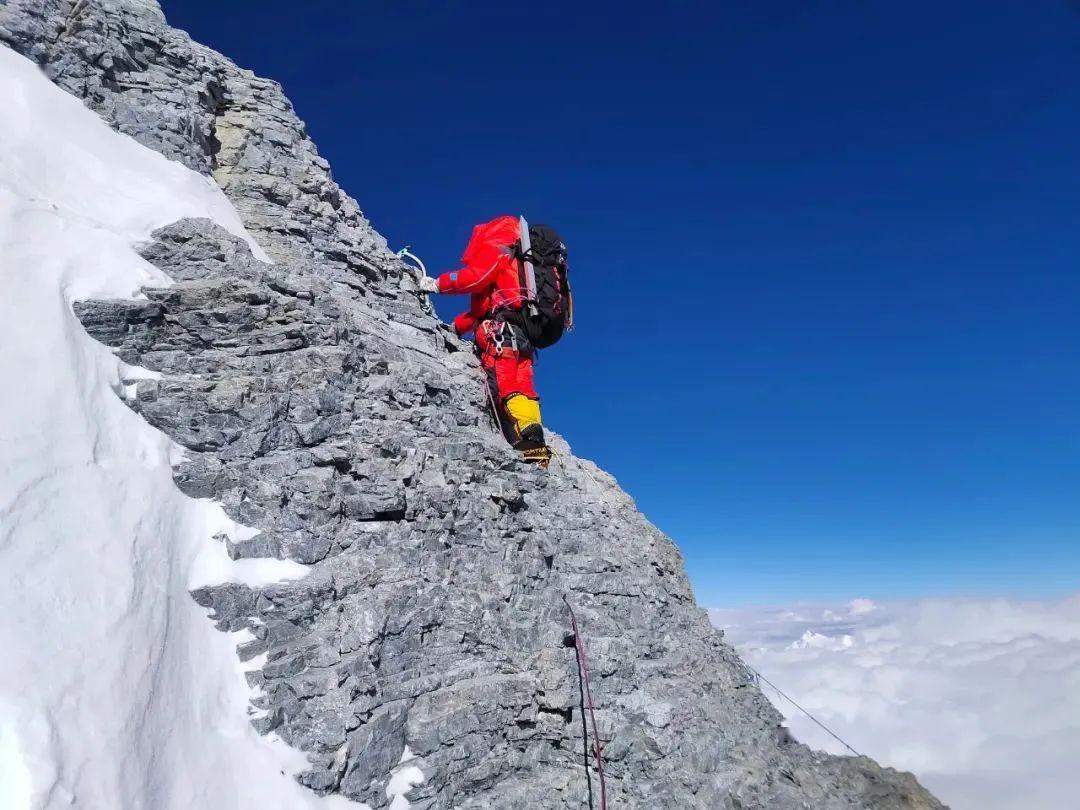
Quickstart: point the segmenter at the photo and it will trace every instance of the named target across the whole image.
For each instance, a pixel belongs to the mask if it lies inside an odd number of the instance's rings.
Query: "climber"
[[[523,452],[525,459],[546,466],[551,457],[542,428],[538,394],[534,388],[533,371],[536,350],[553,344],[572,324],[572,301],[568,282],[565,245],[552,228],[528,225],[523,218],[503,216],[475,227],[462,259],[463,268],[434,277],[422,276],[419,285],[425,293],[472,294],[469,308],[454,319],[453,326],[459,337],[474,331],[475,346],[487,378],[498,420],[515,448]]]

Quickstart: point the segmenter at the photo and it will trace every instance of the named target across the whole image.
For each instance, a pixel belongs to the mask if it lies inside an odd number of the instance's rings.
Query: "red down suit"
[[[460,336],[473,330],[479,357],[501,406],[510,420],[517,437],[528,424],[540,424],[539,398],[534,386],[533,364],[535,352],[523,330],[499,318],[498,313],[504,310],[520,310],[523,299],[518,264],[512,253],[512,247],[519,238],[519,219],[513,216],[503,216],[475,227],[462,258],[463,268],[439,275],[438,284],[440,293],[472,295],[469,308],[454,319],[453,326]]]

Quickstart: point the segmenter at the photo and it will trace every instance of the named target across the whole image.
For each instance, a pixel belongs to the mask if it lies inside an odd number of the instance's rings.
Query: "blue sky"
[[[395,247],[408,243],[437,271],[454,266],[473,223],[511,212],[556,225],[570,244],[579,326],[574,335],[543,355],[537,372],[547,422],[618,478],[648,516],[679,543],[703,605],[964,593],[1057,594],[1080,586],[1080,18],[1078,3],[673,2],[651,8],[604,3],[318,3],[165,1],[170,22],[257,72],[281,81],[338,179]],[[547,20],[556,36],[539,40],[529,27]],[[438,310],[450,318],[464,302],[444,298]]]

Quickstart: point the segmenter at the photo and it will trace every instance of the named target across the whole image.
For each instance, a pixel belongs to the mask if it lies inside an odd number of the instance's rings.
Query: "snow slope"
[[[258,736],[247,721],[249,692],[233,648],[240,639],[217,631],[187,592],[196,585],[232,580],[258,583],[305,575],[303,566],[275,560],[230,562],[214,533],[243,533],[212,503],[189,499],[176,490],[169,470],[177,448],[128,409],[116,395],[137,374],[86,335],[70,309],[73,299],[133,296],[141,285],[170,283],[132,249],[154,229],[182,217],[208,217],[247,239],[235,210],[212,182],[114,132],[76,100],[51,84],[30,62],[0,45],[0,243],[0,335],[0,673],[0,809],[80,807],[95,810],[213,810],[245,808],[359,807],[343,800],[321,800],[290,777],[304,766],[303,757],[279,741]]]
[[[1080,631],[1080,593],[1069,598],[1051,601],[952,598],[877,604],[863,598],[846,604],[710,611],[713,620],[740,649],[746,660],[860,751],[888,765],[911,770],[955,810],[1071,810],[1080,804]],[[844,748],[769,689],[765,689],[801,741],[837,754]]]

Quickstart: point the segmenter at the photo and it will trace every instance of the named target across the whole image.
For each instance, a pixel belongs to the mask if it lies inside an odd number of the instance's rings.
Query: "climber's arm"
[[[496,262],[489,267],[485,267],[469,264],[460,270],[444,273],[438,277],[439,292],[453,294],[476,293],[491,284],[499,268],[502,256]]]
[[[460,336],[474,330],[488,313],[487,301],[483,294],[474,293],[471,298],[470,308],[456,317],[454,321],[455,332]]]
[[[475,328],[477,320],[471,311],[465,311],[454,318],[453,325],[455,331],[458,336],[463,336]]]

